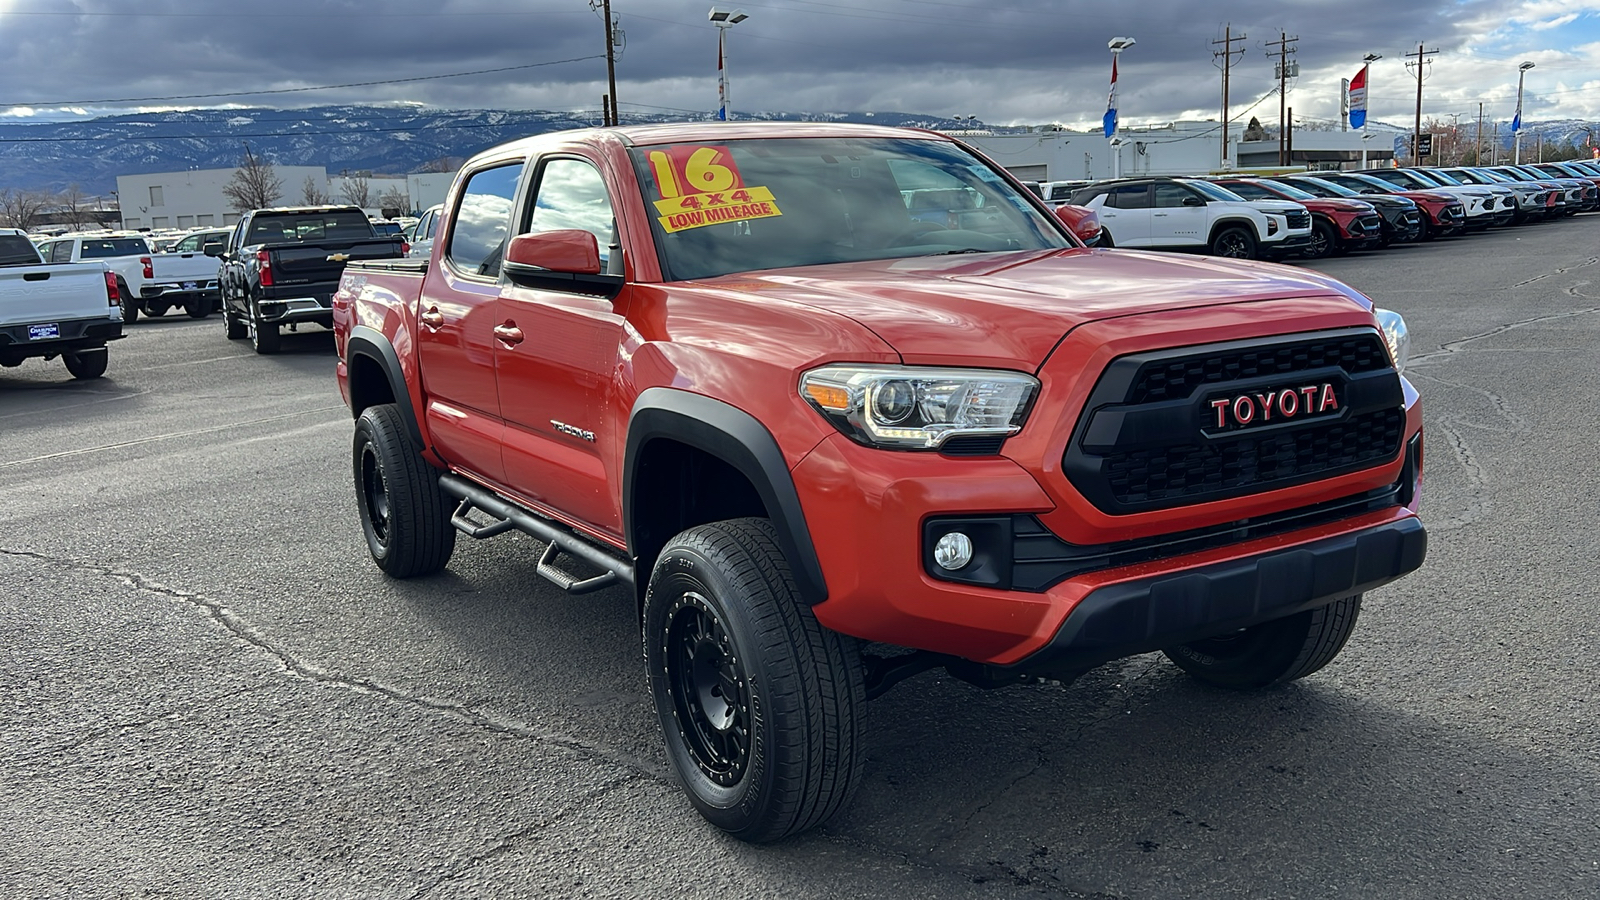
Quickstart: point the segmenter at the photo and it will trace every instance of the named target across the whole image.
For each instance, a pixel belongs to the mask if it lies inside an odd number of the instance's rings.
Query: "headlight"
[[[800,380],[800,394],[842,432],[865,445],[912,450],[936,449],[953,436],[1008,436],[1020,430],[1040,383],[1027,374],[1007,371],[884,366],[830,365],[806,372]]]
[[[1410,342],[1408,329],[1402,316],[1396,312],[1384,309],[1375,309],[1376,318],[1392,356],[1396,369],[1402,372],[1409,358],[1409,346]]]

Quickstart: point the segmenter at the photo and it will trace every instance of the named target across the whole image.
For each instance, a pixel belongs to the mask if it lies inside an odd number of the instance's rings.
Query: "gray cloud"
[[[942,115],[973,114],[988,122],[1097,122],[1104,109],[1109,63],[1106,38],[1127,33],[1139,41],[1123,58],[1121,104],[1125,121],[1158,121],[1196,113],[1215,117],[1221,84],[1210,54],[1225,22],[1250,35],[1232,81],[1235,112],[1266,94],[1273,82],[1263,43],[1284,31],[1298,36],[1302,75],[1289,98],[1300,114],[1338,117],[1337,78],[1354,72],[1367,51],[1387,57],[1374,68],[1374,116],[1401,119],[1409,109],[1402,55],[1422,40],[1441,49],[1429,88],[1443,98],[1500,97],[1516,73],[1461,62],[1463,48],[1491,22],[1505,22],[1526,3],[1515,0],[1350,0],[1335,7],[1310,0],[1038,2],[1034,0],[756,0],[740,4],[751,17],[731,31],[729,62],[736,108],[794,111],[882,109]],[[603,52],[603,25],[584,0],[295,0],[215,10],[215,0],[72,0],[0,0],[0,68],[26,78],[7,77],[0,105],[42,106],[67,101],[111,112],[103,100],[306,87],[438,75],[594,55]],[[627,44],[617,68],[623,110],[659,107],[703,112],[715,106],[715,29],[706,20],[708,0],[615,0]],[[236,98],[235,103],[278,106],[409,101],[447,108],[597,108],[606,85],[603,60],[586,61],[498,74]],[[221,105],[225,98],[171,102],[171,105]],[[1537,34],[1546,45],[1562,40],[1559,28]],[[1275,119],[1277,102],[1267,99],[1256,112]]]

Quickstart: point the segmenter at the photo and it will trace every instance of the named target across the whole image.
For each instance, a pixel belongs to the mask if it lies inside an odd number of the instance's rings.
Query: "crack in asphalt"
[[[1457,530],[1473,525],[1482,520],[1492,508],[1492,501],[1486,494],[1486,481],[1481,465],[1461,434],[1451,427],[1452,422],[1447,419],[1434,422],[1431,427],[1443,431],[1447,439],[1447,443],[1463,469],[1470,487],[1469,501],[1461,514],[1439,519],[1430,519],[1428,526],[1430,530],[1442,532]]]
[[[167,587],[139,573],[116,570],[107,566],[25,550],[0,547],[0,555],[33,560],[67,569],[116,579],[136,589],[200,610],[214,623],[235,638],[273,657],[286,673],[315,683],[339,687],[443,716],[491,733],[529,740],[565,749],[586,758],[610,763],[636,775],[666,782],[669,777],[643,761],[610,752],[572,737],[484,713],[471,705],[435,700],[413,694],[372,679],[335,673],[316,666],[273,644],[219,600],[195,593]]]
[[[176,720],[182,716],[183,709],[167,708],[142,720],[119,722],[106,727],[93,730],[67,743],[29,753],[18,754],[13,758],[20,763],[29,763],[72,752],[106,738],[118,736],[149,727],[163,721]],[[199,700],[201,705],[209,705],[221,700],[244,695],[255,690],[260,686],[251,686],[241,689],[225,691]]]
[[[1600,307],[1592,307],[1584,309],[1564,311],[1560,313],[1546,314],[1498,326],[1490,330],[1439,345],[1441,350],[1414,357],[1407,364],[1408,371],[1417,366],[1438,359],[1445,359],[1459,352],[1464,352],[1465,345],[1514,330],[1541,323],[1580,316],[1600,312]],[[1589,284],[1584,282],[1563,290],[1571,296],[1587,299],[1595,299],[1577,292],[1577,288]]]
[[[547,819],[503,835],[481,851],[472,854],[450,866],[448,870],[410,894],[410,900],[421,900],[449,882],[460,878],[472,869],[512,850],[521,842],[557,825],[574,813],[616,789],[638,783],[647,776],[637,773],[633,773],[585,794]]]

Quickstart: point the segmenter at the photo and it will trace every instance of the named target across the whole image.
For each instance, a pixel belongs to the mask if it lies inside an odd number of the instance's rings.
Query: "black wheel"
[[[246,325],[249,337],[256,354],[275,354],[281,347],[281,337],[278,323],[263,323],[259,321],[259,310],[254,302],[247,302],[247,320]]]
[[[1317,220],[1313,224],[1309,243],[1301,253],[1302,257],[1309,259],[1322,259],[1332,255],[1338,251],[1338,236],[1333,226],[1328,222],[1321,220]]]
[[[1100,248],[1112,248],[1115,246],[1110,232],[1106,228],[1102,227],[1096,246]]]
[[[225,302],[222,306],[222,315],[226,338],[230,340],[240,340],[248,337],[248,325],[236,318]]]
[[[1177,646],[1164,651],[1168,658],[1193,677],[1216,686],[1240,689],[1259,688],[1303,678],[1322,668],[1340,652],[1354,629],[1360,609],[1361,595],[1352,595],[1328,605],[1258,625],[1227,635]]]
[[[76,379],[87,380],[101,377],[106,372],[108,361],[108,353],[106,347],[63,354],[63,360],[69,373]]]
[[[855,640],[824,629],[799,595],[772,525],[764,519],[735,519],[691,528],[670,541],[655,563],[644,604],[643,637],[650,684],[671,763],[693,805],[709,822],[743,840],[763,843],[815,827],[845,807],[859,783],[864,759],[865,675]]]
[[[184,304],[184,309],[187,315],[192,318],[199,319],[204,318],[210,314],[212,310],[212,302],[207,298],[200,297],[189,300]]]
[[[147,316],[154,317],[161,317],[168,311],[169,307],[167,303],[150,302],[145,305],[144,311]]]
[[[123,311],[124,324],[132,324],[138,320],[140,312],[140,300],[133,297],[124,280],[119,277],[116,281]]]
[[[1437,229],[1431,222],[1427,215],[1420,217],[1418,234],[1415,240],[1418,242],[1430,241],[1435,238]]]
[[[1222,257],[1244,259],[1257,259],[1256,239],[1247,229],[1237,227],[1223,228],[1213,237],[1210,249],[1211,255]]]
[[[450,523],[450,503],[438,484],[438,472],[425,462],[407,432],[398,408],[391,403],[368,407],[357,420],[353,451],[354,476],[362,527],[371,556],[383,572],[398,579],[436,573],[446,566],[454,550],[456,530]]]

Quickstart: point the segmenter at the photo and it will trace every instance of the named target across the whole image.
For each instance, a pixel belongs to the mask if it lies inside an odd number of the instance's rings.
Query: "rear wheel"
[[[434,573],[443,570],[454,550],[456,530],[450,523],[450,505],[438,482],[439,473],[426,463],[410,437],[396,405],[382,404],[365,409],[357,421],[353,451],[353,467],[362,529],[372,558],[386,574],[399,579]]]
[[[1239,689],[1259,688],[1303,678],[1322,668],[1340,652],[1354,629],[1360,609],[1360,594],[1343,598],[1328,605],[1247,628],[1231,634],[1180,645],[1164,651],[1168,658],[1194,678],[1217,686]]]
[[[656,562],[644,603],[643,636],[651,689],[671,763],[692,804],[708,821],[743,841],[766,842],[816,827],[845,806],[859,784],[864,760],[865,675],[855,640],[822,628],[798,592],[773,526],[766,519],[738,519],[694,527],[672,538]]]
[[[1242,259],[1257,259],[1256,240],[1250,232],[1241,227],[1229,227],[1221,230],[1212,238],[1210,253],[1215,256]]]
[[[118,277],[116,281],[123,311],[124,324],[132,324],[138,320],[140,312],[140,301],[131,294],[126,283],[122,278]]]
[[[263,355],[276,353],[281,347],[281,337],[278,323],[261,323],[259,310],[255,302],[248,302],[247,324],[248,334],[255,352]]]
[[[99,378],[106,372],[108,361],[108,351],[104,347],[63,354],[63,360],[69,373],[77,380],[87,380]]]

